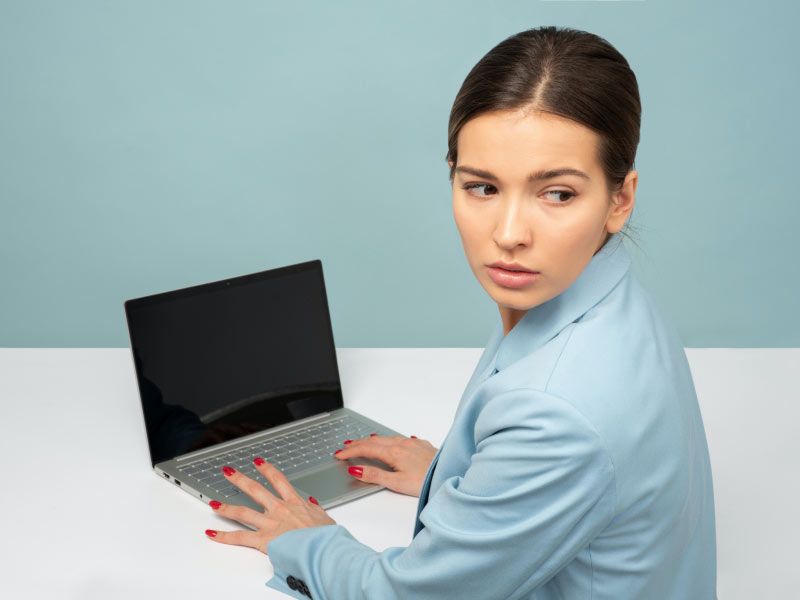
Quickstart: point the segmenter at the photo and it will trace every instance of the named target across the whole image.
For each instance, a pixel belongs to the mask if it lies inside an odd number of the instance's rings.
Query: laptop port
[[[168,479],[169,479],[169,475],[167,473],[163,473],[164,477]]]
[[[181,482],[179,480],[175,479],[174,481],[179,487],[181,484]]]

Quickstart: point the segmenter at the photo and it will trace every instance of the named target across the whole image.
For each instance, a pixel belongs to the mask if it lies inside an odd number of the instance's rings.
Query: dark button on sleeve
[[[293,590],[297,590],[298,588],[298,583],[296,579],[293,576],[289,575],[286,580],[289,587]]]

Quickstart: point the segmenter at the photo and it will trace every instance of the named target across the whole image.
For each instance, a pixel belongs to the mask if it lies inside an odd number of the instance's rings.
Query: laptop
[[[341,460],[332,455],[346,439],[401,434],[344,406],[321,260],[314,260],[128,300],[124,306],[152,468],[158,477],[206,502],[213,499],[263,511],[263,507],[229,483],[220,470],[227,464],[258,481],[279,498],[279,494],[254,467],[253,458],[259,455],[283,472],[302,497],[314,496],[325,509],[380,491],[384,486],[363,482],[346,472],[351,464],[373,465],[392,471],[384,462],[363,457]]]

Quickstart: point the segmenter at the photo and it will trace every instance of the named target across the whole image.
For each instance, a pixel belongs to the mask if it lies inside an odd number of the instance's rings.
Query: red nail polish
[[[211,529],[207,529],[205,532],[207,536],[212,537],[216,537],[217,535],[217,531]]]
[[[226,465],[222,468],[222,472],[227,476],[230,476],[236,472],[234,468],[231,467]]]
[[[209,504],[212,508],[212,509],[216,510],[221,506],[221,502],[220,502],[216,500],[211,500],[209,503]]]
[[[376,433],[372,432],[374,433],[370,433],[370,436],[375,436],[378,434]]]
[[[253,461],[255,465],[259,466],[265,463],[266,461],[261,457],[255,457]]]
[[[413,435],[411,435],[410,438],[417,439],[418,439],[417,436]]]
[[[348,473],[355,476],[359,478],[361,478],[363,474],[363,468],[361,467],[356,466],[352,466],[348,468]]]
[[[319,505],[318,501],[312,496],[309,496],[309,501],[317,505]]]
[[[333,453],[334,455],[339,453],[343,451],[343,449],[338,449]]]
[[[349,439],[342,442],[345,444],[349,444],[353,441]]]

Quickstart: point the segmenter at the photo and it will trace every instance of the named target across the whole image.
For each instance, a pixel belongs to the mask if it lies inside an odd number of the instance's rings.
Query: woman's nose
[[[518,203],[510,203],[510,206],[505,207],[501,210],[495,230],[494,237],[494,241],[500,246],[504,248],[511,249],[520,244],[526,244],[530,243],[530,219],[520,207]]]

